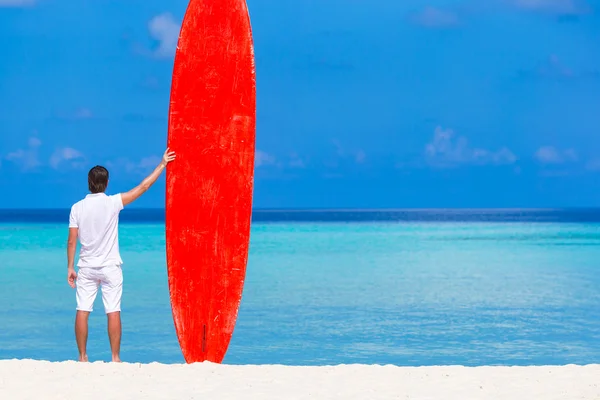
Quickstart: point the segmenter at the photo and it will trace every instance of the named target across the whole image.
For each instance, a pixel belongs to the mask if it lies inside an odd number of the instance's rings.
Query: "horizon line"
[[[579,210],[600,210],[600,206],[574,206],[570,207],[424,207],[382,208],[375,208],[361,207],[353,208],[349,207],[331,208],[315,208],[309,207],[303,208],[299,207],[289,208],[252,208],[252,212],[406,212],[429,211],[527,211],[556,211]],[[64,207],[60,208],[54,207],[24,208],[4,208],[0,207],[0,211],[60,211],[69,210],[71,207]],[[129,210],[144,211],[165,211],[166,207],[129,207],[124,209],[125,211]]]

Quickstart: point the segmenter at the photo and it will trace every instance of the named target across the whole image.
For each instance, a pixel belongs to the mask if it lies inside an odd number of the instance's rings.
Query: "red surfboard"
[[[254,56],[250,20],[245,0],[191,0],[183,20],[174,63],[169,114],[168,147],[177,153],[177,159],[167,168],[166,213],[166,253],[170,296],[176,332],[185,361],[189,363],[206,361],[221,363],[227,351],[237,318],[245,277],[250,235],[255,145],[256,90]]]

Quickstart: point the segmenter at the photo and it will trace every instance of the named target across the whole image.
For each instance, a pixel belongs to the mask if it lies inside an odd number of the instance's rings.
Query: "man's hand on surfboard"
[[[170,150],[171,149],[167,148],[163,156],[162,160],[162,164],[165,166],[176,158],[175,152]]]

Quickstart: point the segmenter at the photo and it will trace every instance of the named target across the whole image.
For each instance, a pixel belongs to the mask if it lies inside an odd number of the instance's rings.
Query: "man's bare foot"
[[[121,363],[120,357],[118,356],[113,356],[112,358],[112,362],[119,363]]]
[[[88,357],[87,355],[83,355],[79,357],[79,362],[88,362]]]

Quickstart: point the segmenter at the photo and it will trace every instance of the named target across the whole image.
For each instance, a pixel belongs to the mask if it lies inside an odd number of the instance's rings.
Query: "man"
[[[109,179],[109,173],[104,167],[96,166],[88,172],[88,186],[91,193],[71,207],[68,243],[68,282],[71,287],[76,289],[77,310],[75,324],[75,332],[79,355],[79,361],[84,362],[88,361],[86,350],[88,331],[88,319],[99,288],[101,285],[103,302],[108,321],[108,330],[113,362],[120,362],[121,320],[120,316],[123,279],[121,267],[122,262],[119,251],[118,236],[118,225],[119,213],[123,208],[136,200],[153,185],[169,163],[175,159],[175,153],[167,149],[160,163],[151,174],[144,179],[140,184],[128,192],[109,196],[105,194]],[[74,268],[74,261],[78,238],[81,245],[77,273]]]

